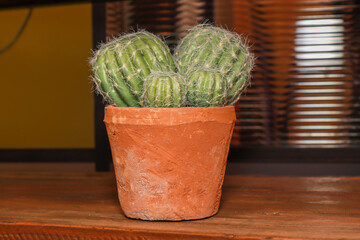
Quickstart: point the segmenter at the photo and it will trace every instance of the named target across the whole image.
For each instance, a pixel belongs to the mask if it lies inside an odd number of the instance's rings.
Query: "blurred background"
[[[172,49],[185,34],[188,28],[198,23],[206,22],[225,27],[245,36],[257,59],[251,85],[236,104],[237,120],[229,156],[228,174],[315,175],[360,175],[360,169],[360,15],[360,1],[350,0],[163,0],[157,1],[145,0],[101,1],[71,1],[15,0],[11,1],[0,1],[0,54],[1,84],[0,105],[1,109],[0,132],[0,168],[13,169],[91,170],[104,171],[111,169],[111,157],[104,126],[102,122],[104,106],[100,97],[93,94],[88,63],[92,48],[118,34],[138,29],[144,29],[162,36]]]

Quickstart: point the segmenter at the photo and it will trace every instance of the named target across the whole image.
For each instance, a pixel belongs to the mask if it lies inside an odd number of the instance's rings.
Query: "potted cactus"
[[[144,31],[124,35],[100,46],[91,60],[93,71],[93,80],[97,92],[101,94],[109,105],[105,107],[105,122],[110,142],[120,203],[125,215],[131,218],[147,220],[167,220],[171,221],[206,218],[218,212],[228,151],[236,118],[234,104],[248,84],[253,63],[253,57],[239,36],[226,30],[208,25],[198,25],[190,30],[188,35],[181,41],[172,56],[169,49],[159,37]]]

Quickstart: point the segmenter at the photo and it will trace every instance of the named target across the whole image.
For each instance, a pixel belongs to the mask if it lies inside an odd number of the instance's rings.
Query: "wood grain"
[[[214,217],[202,220],[175,222],[151,222],[129,219],[122,214],[117,198],[114,174],[110,173],[42,172],[11,172],[0,171],[0,239],[32,239],[36,240],[51,239],[156,239],[243,239],[255,240],[296,239],[360,239],[360,177],[302,177],[232,176],[226,176],[224,186],[220,212]]]

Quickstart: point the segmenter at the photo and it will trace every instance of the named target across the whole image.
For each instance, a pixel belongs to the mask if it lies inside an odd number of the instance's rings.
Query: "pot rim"
[[[129,109],[147,109],[160,110],[164,110],[169,109],[167,110],[173,109],[171,110],[182,109],[213,109],[228,108],[232,108],[236,107],[234,105],[222,106],[218,106],[200,107],[190,106],[182,107],[178,107],[166,108],[162,107],[157,108],[153,107],[125,107],[109,105],[106,105],[105,108]]]
[[[132,107],[117,107],[109,105],[105,107],[105,115],[104,122],[107,124],[124,124],[147,125],[176,125],[194,122],[201,122],[214,121],[231,123],[236,120],[235,106],[214,107],[192,107],[170,108],[154,108]]]

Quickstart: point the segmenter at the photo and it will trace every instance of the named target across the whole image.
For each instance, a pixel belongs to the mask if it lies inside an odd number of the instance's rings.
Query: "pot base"
[[[125,214],[124,214],[127,218],[137,220],[151,221],[166,222],[175,222],[188,221],[192,221],[201,220],[213,217],[214,216],[218,213],[218,209],[214,214],[207,216],[198,216],[190,218],[182,218],[184,217],[177,218],[176,216],[174,217],[169,216],[171,215],[166,215],[166,218],[162,217],[165,215],[162,216],[158,219],[154,218],[154,216],[142,215],[144,216],[138,217],[132,217]]]

